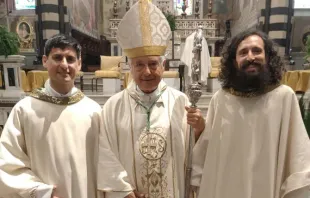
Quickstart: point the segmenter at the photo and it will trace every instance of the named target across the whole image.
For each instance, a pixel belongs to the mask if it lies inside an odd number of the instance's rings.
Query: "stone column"
[[[290,44],[291,30],[292,28],[291,19],[293,15],[293,0],[266,0],[265,9],[262,9],[262,16],[259,21],[264,21],[264,26],[263,30],[279,45],[279,49],[278,51],[281,56],[289,55]]]
[[[68,35],[71,30],[69,22],[69,19],[67,7],[64,4],[64,0],[36,0],[36,13],[37,17],[36,24],[37,46],[37,51],[38,55],[37,64],[41,64],[41,59],[44,53],[44,47],[46,40],[56,34],[61,33]]]

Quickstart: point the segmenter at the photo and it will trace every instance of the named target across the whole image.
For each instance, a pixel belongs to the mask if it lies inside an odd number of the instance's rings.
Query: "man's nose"
[[[60,65],[63,69],[67,69],[68,67],[68,63],[66,58],[63,58],[60,64]]]
[[[150,69],[148,65],[145,65],[144,75],[148,75],[152,73],[151,72]]]
[[[247,59],[248,61],[252,61],[255,60],[255,56],[252,52],[251,49],[248,53]]]

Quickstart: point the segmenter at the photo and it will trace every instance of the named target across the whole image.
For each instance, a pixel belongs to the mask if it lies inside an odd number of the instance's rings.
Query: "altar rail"
[[[213,38],[218,37],[219,31],[218,24],[218,20],[216,19],[176,19],[176,29],[178,33],[181,37],[183,39],[187,38],[190,34],[196,30],[197,30],[198,26],[201,25],[204,33],[205,38]],[[116,39],[116,35],[119,23],[120,23],[121,19],[110,19],[110,36],[109,40],[111,40]]]

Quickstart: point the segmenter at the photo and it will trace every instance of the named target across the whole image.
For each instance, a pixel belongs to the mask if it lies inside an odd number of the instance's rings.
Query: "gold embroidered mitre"
[[[136,3],[135,3],[125,15],[121,21],[118,26],[117,35],[117,40],[125,55],[129,58],[152,55],[160,56],[164,54],[166,50],[168,41],[170,40],[171,32],[169,24],[164,15],[156,6],[147,0],[140,0]]]

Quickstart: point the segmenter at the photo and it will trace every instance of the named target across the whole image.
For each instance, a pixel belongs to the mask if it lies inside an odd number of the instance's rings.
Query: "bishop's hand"
[[[135,190],[134,192],[137,198],[145,198],[145,195],[144,194],[139,192]]]
[[[54,186],[53,191],[51,197],[52,198],[61,198],[55,195],[56,193],[56,186]]]
[[[145,198],[145,195],[135,190],[134,191],[125,197],[126,198]]]
[[[132,192],[130,194],[125,197],[126,198],[136,198],[135,194],[136,193]]]
[[[205,121],[201,113],[200,109],[196,108],[189,107],[185,107],[185,109],[187,112],[187,123],[194,129],[195,135],[195,140],[197,141],[203,131],[205,127]]]

